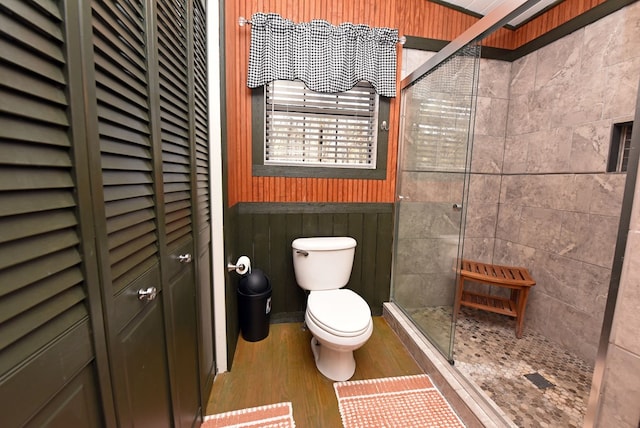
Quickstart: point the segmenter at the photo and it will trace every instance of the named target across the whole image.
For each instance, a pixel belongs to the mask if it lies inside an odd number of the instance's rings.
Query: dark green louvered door
[[[82,217],[79,207],[88,203],[86,166],[76,167],[76,160],[83,157],[83,129],[75,129],[78,118],[70,113],[80,106],[69,88],[78,73],[78,56],[67,40],[78,37],[77,28],[67,26],[65,13],[72,14],[78,10],[62,1],[1,0],[0,5],[0,426],[5,427],[80,426],[102,426],[107,419],[101,410],[98,360],[105,361],[106,354],[95,343],[104,332],[98,316],[92,316],[91,309],[100,306],[94,261],[90,261],[93,243],[84,241],[91,226]],[[102,391],[110,394],[109,380],[106,376]]]
[[[116,410],[119,423],[126,426],[163,426],[192,427],[199,413],[200,401],[198,354],[198,334],[194,253],[193,205],[194,157],[192,148],[193,118],[192,107],[194,94],[190,86],[190,55],[188,2],[181,0],[144,1],[122,0],[93,0],[93,48],[100,166],[93,169],[95,181],[101,185],[103,200],[97,197],[95,210],[99,219],[104,206],[104,245],[100,249],[105,288],[111,288],[112,294],[105,297],[112,340],[113,369]]]
[[[199,394],[196,303],[192,193],[192,182],[193,178],[191,136],[192,121],[191,104],[192,95],[189,83],[189,53],[187,13],[187,4],[182,0],[168,0],[158,3],[156,11],[159,97],[159,119],[162,166],[165,250],[164,261],[165,294],[164,299],[168,321],[167,326],[171,364],[172,384],[176,426],[191,427],[199,407]]]
[[[114,398],[118,423],[122,426],[139,426],[170,427],[172,420],[169,363],[166,351],[169,338],[165,333],[165,317],[163,304],[165,289],[162,279],[161,260],[163,240],[162,220],[163,212],[156,195],[162,188],[161,172],[158,168],[155,122],[153,80],[149,12],[142,1],[100,1],[91,1],[92,48],[94,67],[86,73],[95,77],[95,104],[89,103],[89,110],[97,113],[90,116],[88,129],[96,129],[97,144],[89,143],[92,154],[92,179],[98,248],[110,341],[112,379],[115,390]]]
[[[206,397],[214,373],[210,284],[206,64],[204,4],[203,0],[0,0],[0,427],[28,426],[197,427],[201,403]]]

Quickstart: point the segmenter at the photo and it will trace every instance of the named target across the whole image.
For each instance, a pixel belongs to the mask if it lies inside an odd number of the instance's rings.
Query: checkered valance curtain
[[[251,43],[247,86],[254,88],[274,80],[302,80],[309,89],[319,92],[333,93],[349,90],[361,80],[370,82],[379,95],[394,98],[396,89],[396,45],[398,40],[398,29],[382,28],[372,28],[368,26],[348,23],[335,26],[323,20],[313,20],[308,23],[295,23],[276,14],[255,13],[252,17]]]

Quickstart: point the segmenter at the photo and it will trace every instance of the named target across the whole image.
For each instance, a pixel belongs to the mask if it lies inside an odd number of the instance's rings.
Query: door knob
[[[138,293],[138,299],[141,300],[151,301],[155,299],[157,295],[157,291],[156,287],[149,287],[146,289],[142,289],[138,290],[137,295]]]
[[[189,263],[192,261],[192,256],[190,253],[186,253],[178,256],[178,260],[179,262],[184,264]]]
[[[456,203],[454,203],[452,208],[453,208],[454,211],[460,211],[462,208],[462,204]]]

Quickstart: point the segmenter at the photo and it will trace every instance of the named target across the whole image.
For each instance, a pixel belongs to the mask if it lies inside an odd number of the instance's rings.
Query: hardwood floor
[[[269,336],[260,342],[246,342],[240,336],[231,371],[217,376],[214,382],[212,393],[206,408],[206,414],[213,414],[250,407],[292,401],[294,419],[298,428],[330,428],[342,426],[332,381],[317,372],[310,347],[311,333],[302,329],[302,323],[271,324]],[[374,333],[363,347],[355,351],[356,369],[353,380],[409,375],[423,372],[382,317],[374,317]]]

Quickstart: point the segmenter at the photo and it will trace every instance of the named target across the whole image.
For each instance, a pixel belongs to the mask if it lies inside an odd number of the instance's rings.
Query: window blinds
[[[278,165],[297,165],[331,167],[365,168],[372,169],[376,168],[376,141],[378,97],[373,87],[367,83],[359,84],[349,91],[336,93],[321,93],[309,90],[301,81],[274,81],[265,85],[265,164]]]

